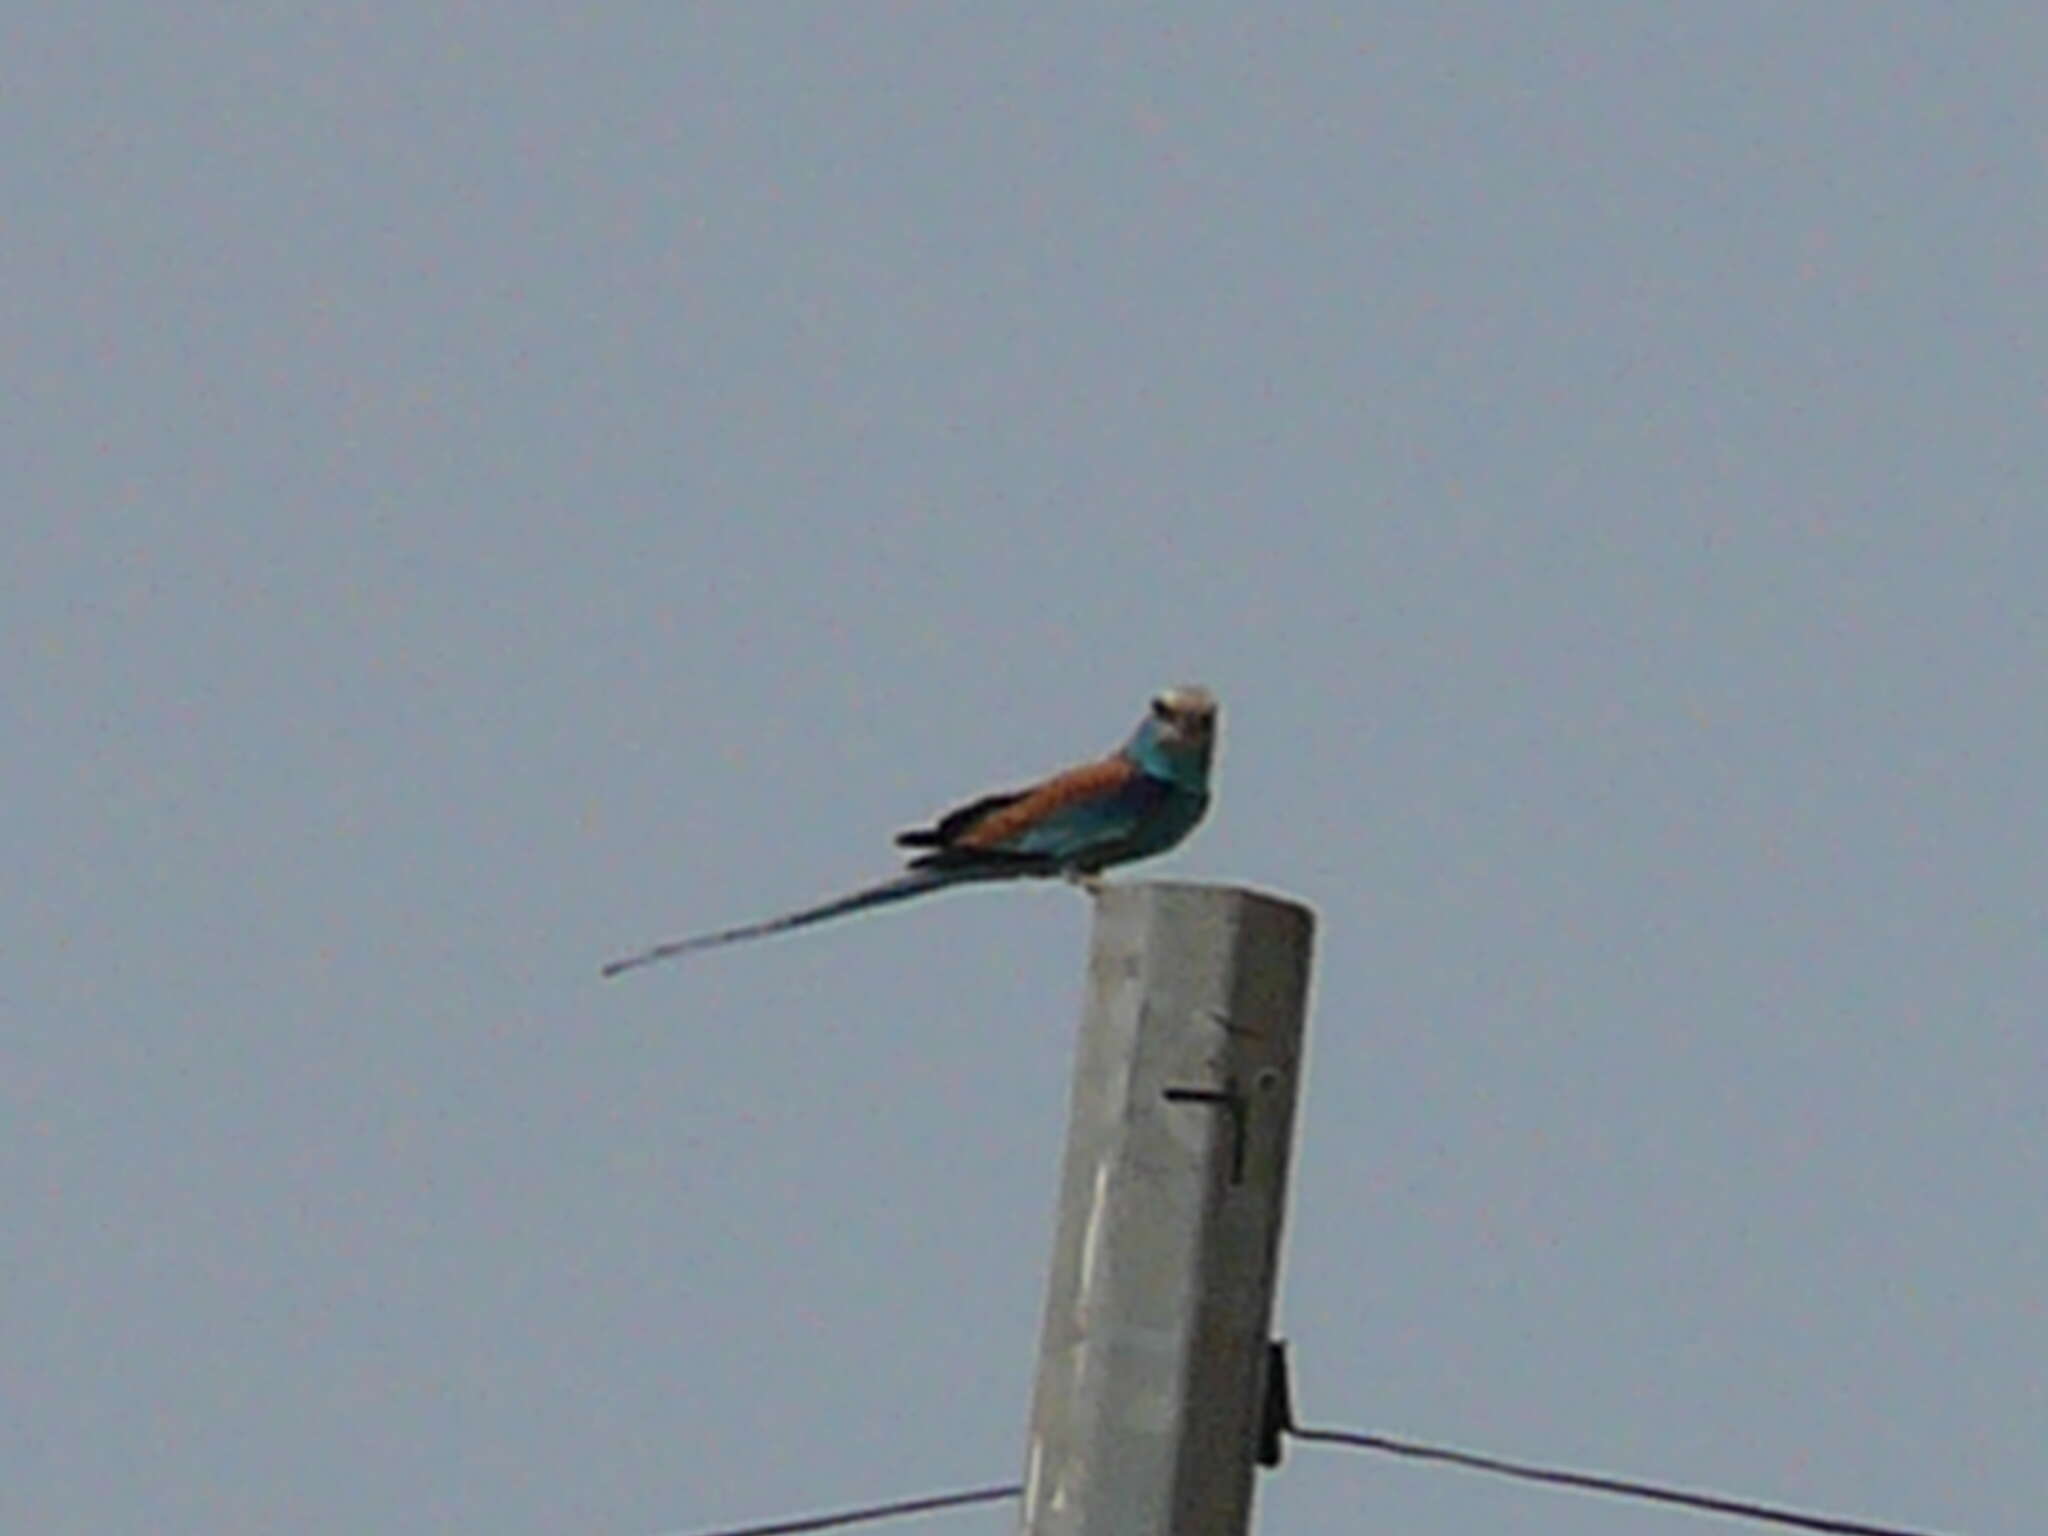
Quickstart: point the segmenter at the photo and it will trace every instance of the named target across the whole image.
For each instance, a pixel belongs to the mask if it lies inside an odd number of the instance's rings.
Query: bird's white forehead
[[[1156,701],[1174,714],[1194,716],[1213,716],[1217,710],[1217,699],[1207,688],[1197,685],[1178,685],[1161,690]]]

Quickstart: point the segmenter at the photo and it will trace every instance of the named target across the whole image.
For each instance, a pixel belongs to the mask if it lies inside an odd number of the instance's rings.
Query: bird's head
[[[1215,745],[1219,712],[1217,700],[1205,687],[1185,685],[1167,688],[1153,698],[1146,715],[1125,750],[1146,772],[1198,788],[1205,784]]]

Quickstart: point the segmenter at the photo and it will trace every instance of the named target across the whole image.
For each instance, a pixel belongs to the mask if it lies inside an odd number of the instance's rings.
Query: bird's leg
[[[1091,897],[1099,898],[1105,888],[1106,883],[1100,874],[1071,868],[1064,872],[1064,878],[1071,884],[1084,891]]]

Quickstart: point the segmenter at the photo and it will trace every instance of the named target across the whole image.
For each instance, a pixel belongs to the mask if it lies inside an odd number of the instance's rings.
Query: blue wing
[[[1065,771],[1025,790],[988,796],[949,813],[931,827],[899,834],[899,845],[933,850],[912,860],[913,869],[949,868],[998,859],[1014,861],[1020,873],[1055,873],[1069,869],[1091,872],[1155,849],[1148,834],[1182,794],[1175,786],[1145,773],[1123,758],[1110,758]]]

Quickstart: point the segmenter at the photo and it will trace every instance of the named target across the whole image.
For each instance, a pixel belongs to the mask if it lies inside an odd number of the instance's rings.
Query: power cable
[[[769,1523],[699,1532],[693,1536],[788,1536],[848,1526],[1017,1497],[1022,1494],[1022,1485],[1010,1484],[931,1495]]]
[[[1407,1458],[1437,1462],[1516,1479],[1640,1499],[1842,1536],[1937,1536],[1925,1530],[1844,1519],[1755,1502],[1626,1479],[1515,1462],[1484,1455],[1360,1432],[1290,1426],[1286,1432],[1294,1439],[1386,1453]]]

